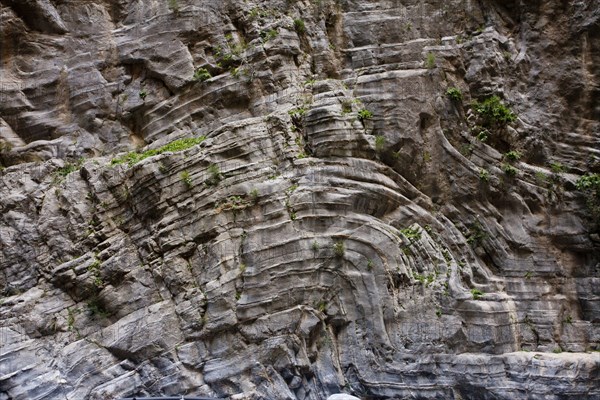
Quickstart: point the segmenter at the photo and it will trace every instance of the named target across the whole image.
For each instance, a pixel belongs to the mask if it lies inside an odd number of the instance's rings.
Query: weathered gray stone
[[[241,399],[427,398],[528,399],[600,398],[600,269],[598,229],[575,182],[583,173],[600,173],[600,106],[597,101],[600,58],[599,1],[561,2],[320,1],[316,2],[176,0],[156,1],[101,0],[97,1],[3,0],[0,5],[0,291],[0,399],[60,398],[91,399],[183,394]],[[471,103],[497,94],[519,117],[506,127],[486,123]],[[207,137],[190,148],[125,159],[125,152],[158,149],[180,138]],[[445,92],[452,86],[461,89],[462,101],[452,100]],[[508,159],[511,149],[522,153],[519,160]]]

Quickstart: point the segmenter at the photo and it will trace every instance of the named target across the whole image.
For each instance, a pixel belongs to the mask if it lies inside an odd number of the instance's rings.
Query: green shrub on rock
[[[504,126],[516,120],[516,116],[510,109],[510,108],[503,104],[498,96],[493,96],[486,99],[481,102],[475,101],[472,104],[473,109],[482,119],[483,125],[488,127],[493,125],[500,126]]]

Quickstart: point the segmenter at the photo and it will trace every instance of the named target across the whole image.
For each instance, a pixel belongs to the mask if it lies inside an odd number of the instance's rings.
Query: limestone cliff
[[[276,0],[0,0],[0,310],[0,399],[114,399],[127,396],[188,394],[239,399],[322,399],[340,391],[366,399],[600,399],[600,1]]]

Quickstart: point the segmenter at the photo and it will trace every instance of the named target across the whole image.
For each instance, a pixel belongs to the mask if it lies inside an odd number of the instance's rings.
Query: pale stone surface
[[[600,240],[574,181],[585,172],[600,172],[599,1],[565,2],[331,1],[269,1],[3,0],[0,4],[0,163],[0,233],[0,399],[115,399],[121,397],[182,394],[243,399],[322,399],[344,392],[359,398],[530,399],[600,398]],[[475,139],[481,123],[470,101],[498,94],[519,116],[508,128],[491,127],[487,142]],[[207,140],[186,150],[155,155],[133,165],[110,163],[123,151],[156,149],[178,138],[206,135]],[[509,149],[523,153],[513,178],[504,173]],[[445,93],[450,86],[462,89],[463,101],[451,101]],[[206,68],[212,76],[204,82],[193,77],[198,68]],[[551,163],[564,165],[563,172],[552,171]],[[359,117],[365,108],[373,118]]]

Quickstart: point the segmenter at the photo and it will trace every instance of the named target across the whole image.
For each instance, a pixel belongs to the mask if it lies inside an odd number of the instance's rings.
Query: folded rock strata
[[[1,0],[0,170],[0,399],[101,399],[182,394],[247,399],[321,399],[343,392],[365,399],[535,399],[600,398],[600,243],[597,218],[576,182],[582,175],[600,172],[600,3],[596,1],[277,1]],[[482,120],[474,104],[496,95],[517,117],[508,125]],[[459,97],[448,97],[448,88],[458,88]]]

